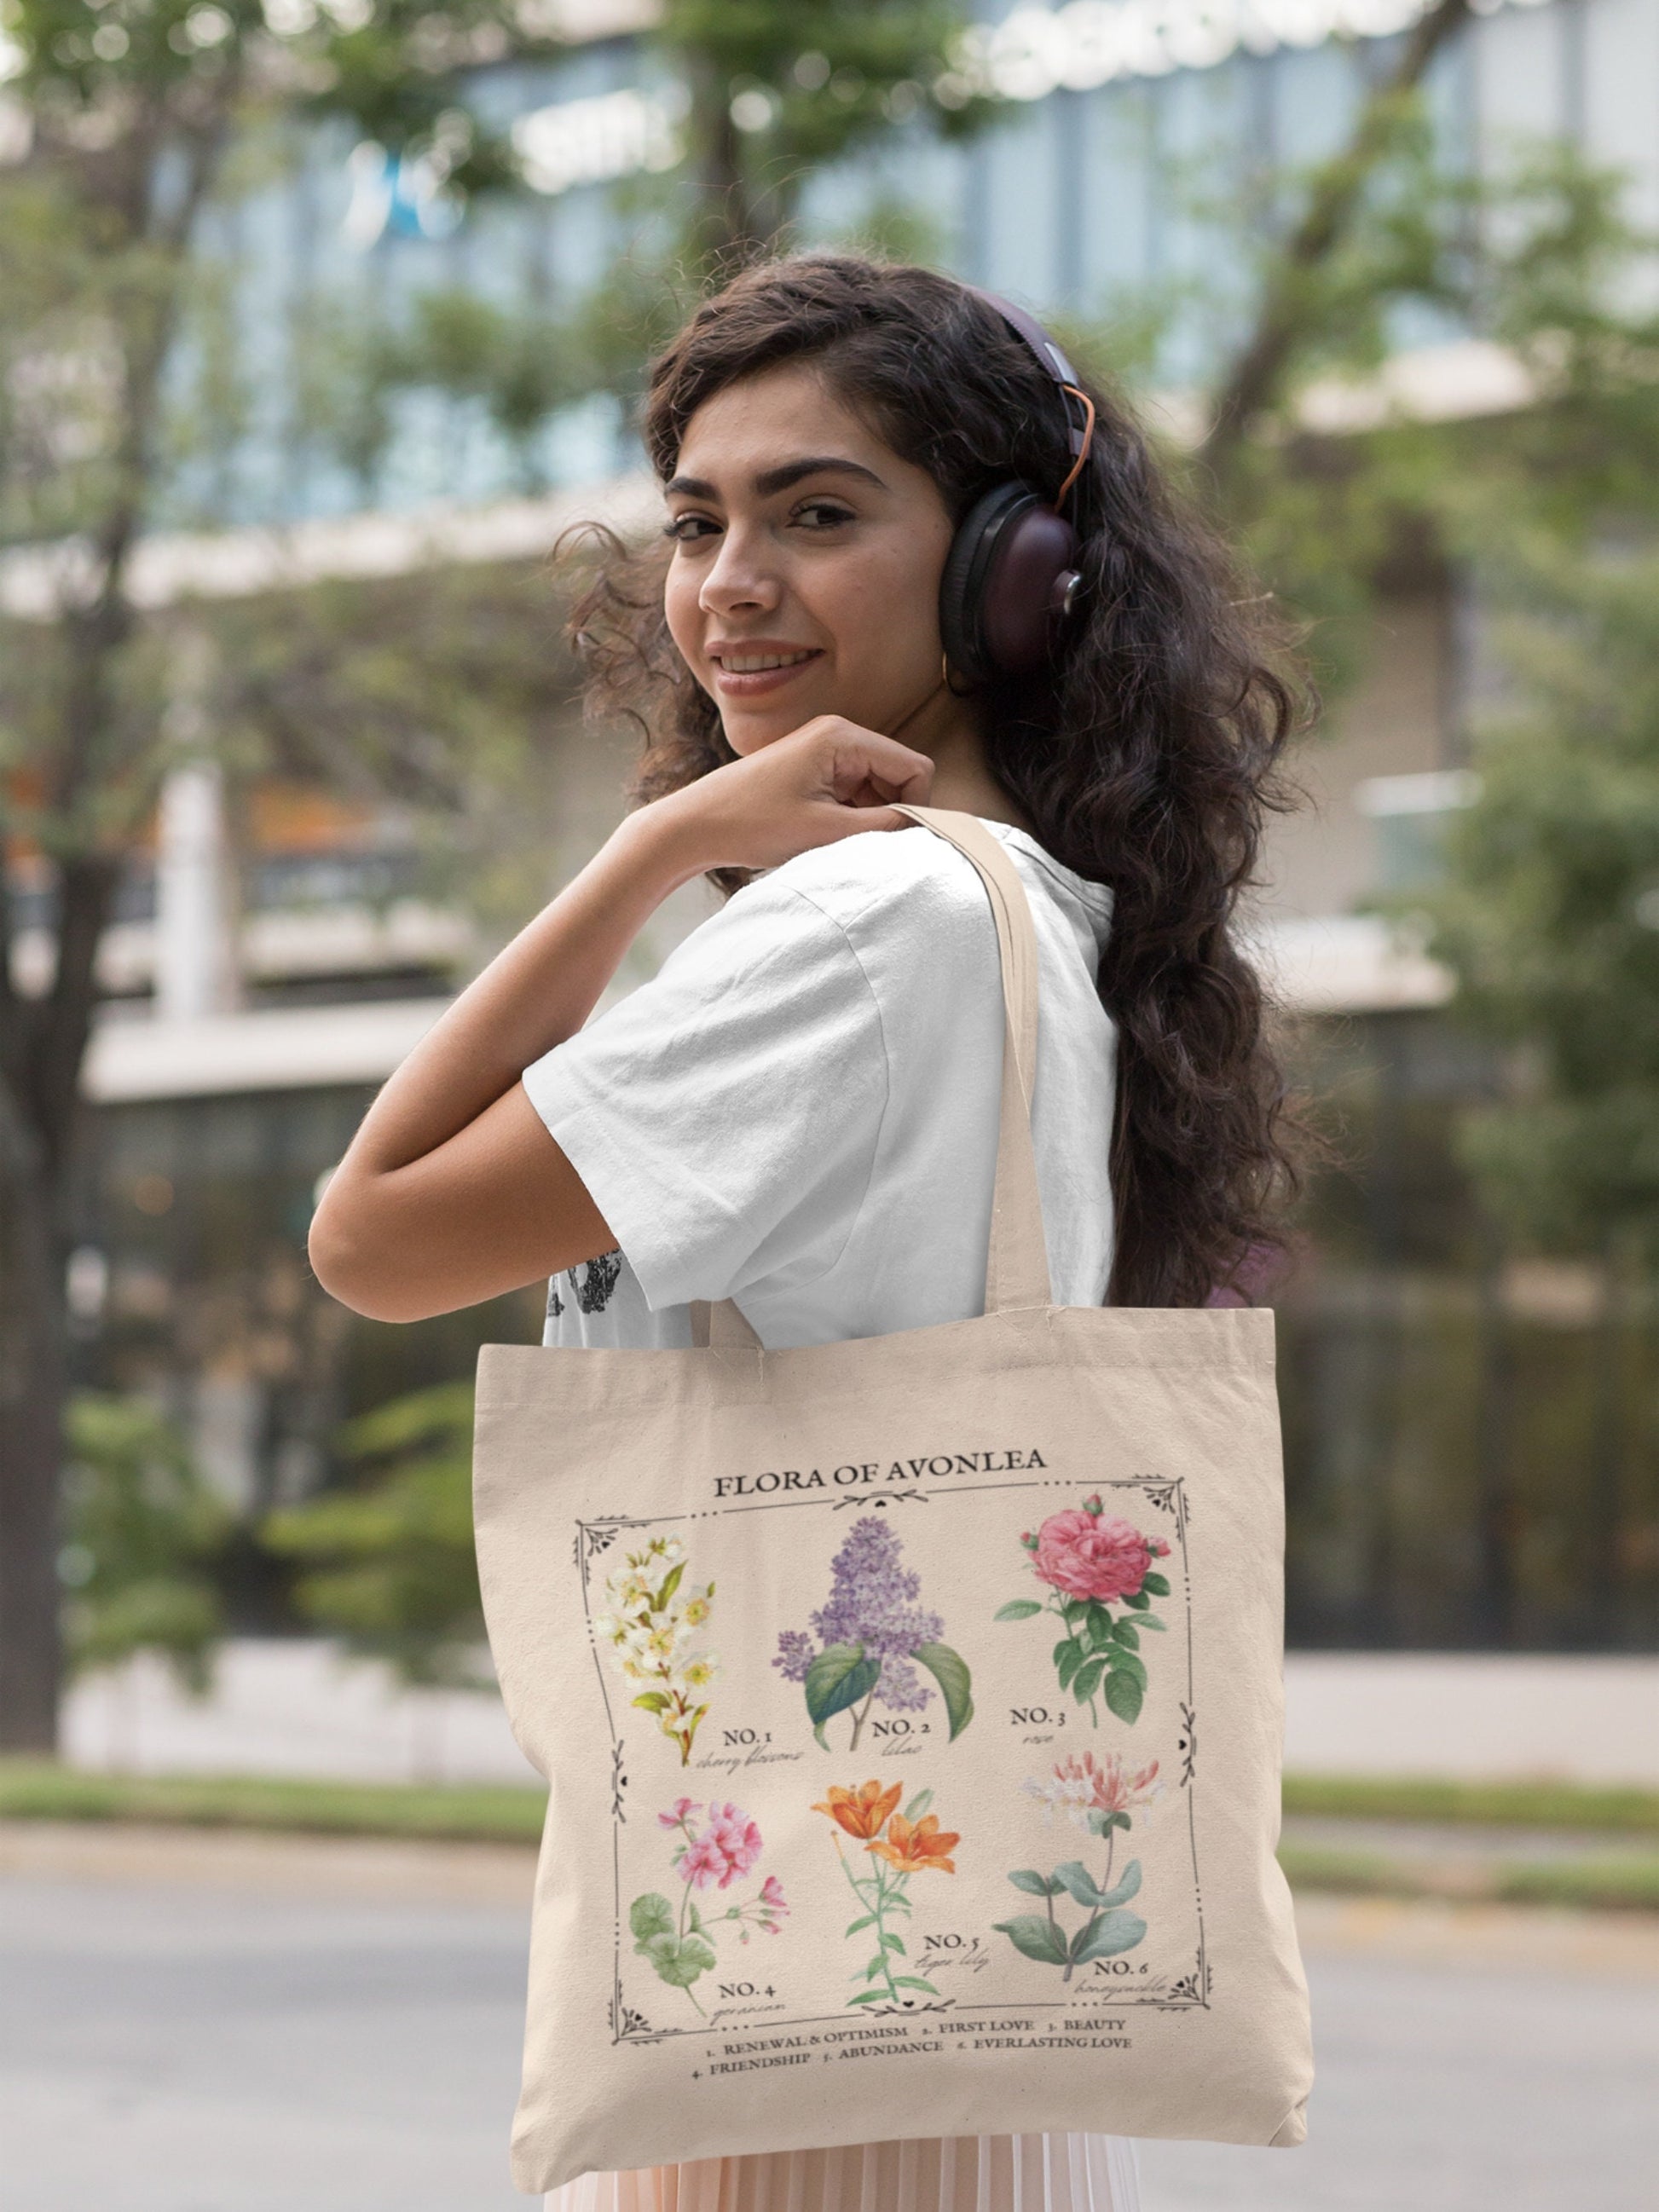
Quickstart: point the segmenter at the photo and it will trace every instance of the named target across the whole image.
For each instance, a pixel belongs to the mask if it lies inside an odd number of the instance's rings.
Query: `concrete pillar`
[[[173,769],[164,781],[161,800],[156,882],[155,957],[155,1011],[162,1020],[190,1020],[231,1011],[238,997],[234,901],[225,825],[222,772],[215,762],[198,761]]]

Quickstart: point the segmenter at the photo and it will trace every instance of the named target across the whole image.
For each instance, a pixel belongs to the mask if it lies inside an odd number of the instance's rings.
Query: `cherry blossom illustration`
[[[1003,1605],[994,1617],[1000,1621],[1020,1621],[1044,1613],[1058,1618],[1066,1628],[1053,1653],[1060,1688],[1088,1708],[1093,1725],[1099,1726],[1098,1696],[1120,1720],[1133,1724],[1142,1709],[1148,1680],[1139,1644],[1143,1632],[1162,1632],[1166,1625],[1150,1611],[1151,1599],[1170,1595],[1170,1580],[1153,1568],[1153,1560],[1167,1556],[1170,1547],[1162,1539],[1146,1535],[1121,1516],[1108,1516],[1098,1492],[1078,1508],[1057,1511],[1020,1538],[1036,1579],[1048,1587],[1045,1599],[1018,1598]],[[1117,1616],[1110,1609],[1115,1603],[1125,1609]]]
[[[902,1713],[924,1711],[934,1693],[916,1673],[917,1663],[932,1675],[944,1700],[950,1740],[954,1741],[973,1717],[970,1670],[957,1651],[943,1642],[940,1615],[918,1607],[921,1578],[902,1565],[902,1542],[887,1523],[871,1515],[856,1521],[831,1563],[832,1587],[827,1605],[809,1616],[812,1632],[782,1632],[773,1665],[804,1686],[808,1714],[819,1744],[828,1749],[824,1723],[842,1711],[852,1713],[849,1749],[856,1747],[873,1704]]]
[[[630,1703],[655,1717],[663,1734],[679,1745],[682,1765],[689,1764],[697,1728],[710,1709],[702,1694],[713,1681],[720,1663],[714,1652],[692,1650],[691,1639],[709,1619],[715,1587],[712,1582],[700,1590],[684,1588],[689,1556],[678,1535],[655,1536],[641,1549],[629,1553],[605,1582],[605,1609],[594,1617],[593,1632],[624,1680],[637,1690]]]
[[[763,1843],[757,1824],[732,1802],[705,1807],[683,1796],[658,1817],[659,1826],[678,1834],[670,1863],[684,1884],[678,1909],[669,1897],[653,1892],[635,1898],[629,1910],[629,1927],[635,1939],[634,1948],[665,1983],[684,1990],[699,2013],[704,2011],[691,1985],[717,1964],[715,1942],[735,1926],[739,1942],[747,1944],[753,1930],[775,1935],[789,1910],[776,1875],[767,1875],[756,1895],[717,1911],[697,1900],[713,1888],[724,1892],[757,1869]]]

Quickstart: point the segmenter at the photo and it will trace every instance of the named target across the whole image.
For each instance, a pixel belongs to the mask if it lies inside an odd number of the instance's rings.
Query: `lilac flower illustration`
[[[934,1677],[945,1702],[952,1741],[973,1717],[969,1670],[957,1653],[944,1642],[941,1616],[920,1607],[921,1577],[902,1565],[902,1541],[886,1522],[868,1516],[855,1522],[832,1562],[832,1588],[826,1605],[809,1617],[815,1636],[799,1630],[782,1632],[773,1663],[788,1680],[802,1683],[815,1734],[825,1748],[824,1722],[844,1710],[854,1715],[849,1747],[855,1747],[875,1701],[897,1712],[921,1711],[933,1694],[917,1673],[917,1662]]]

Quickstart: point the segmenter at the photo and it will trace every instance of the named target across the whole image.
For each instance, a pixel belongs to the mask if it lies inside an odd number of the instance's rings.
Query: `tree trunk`
[[[58,1186],[33,1133],[14,1115],[6,1115],[0,1163],[0,1749],[50,1753],[55,1748],[62,1668],[58,1607],[58,1480],[66,1374],[63,1285],[64,1259]]]

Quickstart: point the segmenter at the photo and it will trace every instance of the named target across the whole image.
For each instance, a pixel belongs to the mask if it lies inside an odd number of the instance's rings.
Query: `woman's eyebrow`
[[[884,489],[888,487],[874,471],[847,457],[833,456],[810,456],[757,474],[752,485],[757,495],[764,498],[789,489],[811,476],[823,473],[836,473],[855,477]],[[665,486],[665,494],[713,500],[718,496],[715,487],[708,480],[684,476],[675,477]]]

